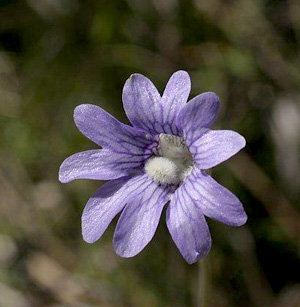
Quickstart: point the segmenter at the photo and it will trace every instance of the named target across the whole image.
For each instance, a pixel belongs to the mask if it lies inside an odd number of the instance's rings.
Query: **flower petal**
[[[167,210],[167,226],[174,242],[186,261],[191,264],[204,257],[209,253],[211,246],[211,238],[207,223],[203,214],[199,207],[194,203],[181,186],[176,191]]]
[[[169,199],[169,188],[159,185],[153,181],[150,186],[148,186],[146,190],[140,193],[140,195],[135,194],[133,198],[128,200],[128,204],[122,213],[119,219],[114,236],[114,244],[116,253],[123,257],[132,257],[140,253],[153,237],[158,225],[163,208]]]
[[[218,116],[220,107],[219,98],[215,93],[211,92],[206,92],[195,97],[186,104],[181,110],[177,119],[178,126],[182,127],[184,129],[186,134],[190,135],[191,138],[198,138],[197,133],[199,130],[199,128],[209,128],[214,123]]]
[[[152,137],[145,132],[136,128],[121,123],[101,108],[97,106],[89,104],[82,104],[75,108],[74,113],[74,120],[79,130],[87,137],[98,145],[119,153],[129,152],[138,155],[143,153],[143,149],[149,145],[152,141]]]
[[[202,172],[195,167],[190,176],[181,187],[193,202],[200,208],[204,215],[230,226],[240,226],[246,223],[247,217],[242,204],[234,194],[219,184],[210,176],[204,172]]]
[[[174,134],[178,134],[178,130],[176,126],[176,118],[181,110],[186,104],[190,93],[191,87],[191,82],[188,72],[180,70],[174,73],[169,80],[167,84],[164,92],[162,98],[162,102],[164,106],[163,121],[168,124],[165,129],[166,133]],[[168,126],[170,131],[166,131],[167,128]]]
[[[143,165],[145,156],[136,156],[129,154],[120,154],[104,149],[90,150],[77,153],[67,158],[60,167],[59,172],[59,179],[62,183],[66,183],[76,179],[111,180],[132,174],[135,170],[140,169]]]
[[[162,98],[156,88],[150,80],[141,74],[133,74],[125,83],[122,97],[125,111],[130,121],[134,126],[148,131],[152,134],[167,133],[178,134],[178,130],[176,126],[175,119],[183,106],[186,102],[190,91],[190,79],[187,73],[183,71],[178,71],[172,75],[167,85]]]
[[[111,181],[100,187],[94,195],[89,200],[84,209],[82,216],[82,232],[83,238],[87,243],[92,243],[98,240],[103,234],[112,220],[124,207],[128,199],[139,193],[143,190],[150,184],[148,176],[144,175],[131,178],[125,177]]]
[[[199,169],[206,169],[211,168],[219,164],[228,159],[242,149],[246,144],[245,138],[236,132],[228,130],[211,130],[202,128],[202,135],[197,139],[192,139],[188,134],[184,137],[189,150],[193,157],[195,163]]]
[[[151,133],[155,134],[159,133],[163,131],[161,124],[163,121],[162,113],[163,115],[163,107],[161,101],[161,97],[159,93],[154,85],[149,79],[144,76],[140,74],[132,74],[129,78],[125,83],[122,96],[123,104],[126,114],[131,123],[136,127],[144,129]]]

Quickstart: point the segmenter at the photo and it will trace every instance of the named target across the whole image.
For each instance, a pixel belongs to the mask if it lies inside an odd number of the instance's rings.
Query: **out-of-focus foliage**
[[[133,0],[2,0],[0,6],[0,306],[9,307],[70,306],[74,307],[99,306],[194,306],[293,307],[300,306],[300,167],[299,163],[300,123],[300,5],[298,0],[151,0],[147,1]],[[76,105],[85,102],[98,104],[122,121],[126,121],[121,101],[122,85],[132,72],[140,72],[151,78],[161,90],[171,73],[178,69],[186,69],[192,76],[192,96],[204,91],[213,91],[219,94],[222,102],[222,110],[218,128],[236,130],[246,137],[248,144],[245,150],[229,162],[214,169],[213,176],[240,197],[249,216],[249,222],[241,228],[231,228],[209,220],[214,243],[210,255],[199,265],[187,265],[179,254],[168,233],[163,218],[153,241],[141,254],[132,259],[122,259],[114,254],[111,242],[114,226],[110,227],[102,239],[93,245],[82,242],[80,230],[80,214],[85,203],[101,183],[83,180],[62,186],[57,179],[58,168],[63,159],[75,152],[97,147],[78,132],[72,120],[72,112]]]

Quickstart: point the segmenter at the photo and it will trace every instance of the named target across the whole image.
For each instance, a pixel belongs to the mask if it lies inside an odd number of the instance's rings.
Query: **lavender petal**
[[[82,234],[85,241],[89,243],[93,243],[101,237],[114,217],[124,208],[128,199],[139,193],[149,185],[149,179],[147,175],[142,175],[131,178],[125,177],[110,181],[99,188],[95,194],[90,198],[85,207],[82,216]]]
[[[122,99],[124,108],[127,116],[131,123],[136,127],[144,129],[151,133],[156,134],[156,130],[162,130],[162,127],[155,127],[155,123],[157,125],[162,122],[162,110],[161,97],[159,93],[154,85],[149,79],[144,76],[140,74],[133,74],[126,82],[123,89]]]
[[[131,123],[136,127],[146,130],[152,134],[167,133],[178,134],[175,119],[183,106],[186,102],[190,91],[190,80],[188,74],[182,71],[179,71],[172,75],[167,85],[162,98],[156,88],[150,80],[141,74],[133,74],[125,83],[122,97],[125,111]]]
[[[169,188],[157,184],[153,182],[144,191],[128,200],[128,204],[122,213],[119,219],[114,236],[114,244],[116,253],[123,257],[132,257],[140,253],[153,237],[158,225],[163,208],[169,199]]]
[[[209,128],[216,120],[218,116],[220,107],[219,98],[215,93],[211,92],[206,92],[195,97],[186,104],[181,110],[178,116],[177,121],[177,125],[183,128],[187,134],[192,134],[197,133],[198,128]],[[196,134],[193,138],[197,138]]]
[[[97,150],[90,150],[77,153],[67,158],[60,167],[59,172],[59,179],[62,183],[66,183],[76,179],[110,180],[129,175],[135,170],[141,168],[144,162],[145,156],[134,156],[129,153],[127,154],[120,154],[104,149],[99,149]]]
[[[203,128],[199,128],[197,134],[197,128],[194,133],[184,131],[184,137],[187,145],[193,157],[194,161],[198,168],[203,169],[208,169],[217,165],[228,159],[242,149],[246,144],[245,138],[236,132],[228,130],[211,130]],[[198,135],[200,134],[199,138],[193,138]]]
[[[123,153],[142,154],[144,148],[148,146],[152,141],[152,137],[144,131],[121,123],[104,110],[97,106],[89,104],[82,104],[75,108],[74,113],[74,120],[79,130],[87,137],[98,145],[116,152]]]
[[[194,168],[191,175],[185,182],[182,187],[190,200],[195,202],[195,203],[203,213],[206,216],[228,225],[231,226],[240,226],[246,223],[247,217],[242,204],[234,194],[216,182],[212,177],[198,169]]]
[[[172,238],[180,252],[187,262],[191,264],[204,257],[209,253],[211,246],[211,236],[204,216],[202,212],[189,197],[181,186],[176,191],[167,210],[167,226],[172,237]]]
[[[164,106],[163,120],[165,124],[166,122],[170,128],[170,131],[166,131],[166,133],[177,134],[176,119],[178,115],[181,110],[186,104],[190,93],[191,87],[191,81],[189,76],[187,72],[181,70],[174,73],[169,80],[164,91],[162,98],[162,103]]]

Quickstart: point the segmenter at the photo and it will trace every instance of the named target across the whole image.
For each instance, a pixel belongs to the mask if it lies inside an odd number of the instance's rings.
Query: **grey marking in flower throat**
[[[185,143],[183,138],[178,136],[166,134],[159,134],[159,140],[157,150],[158,156],[151,157],[145,164],[145,171],[153,180],[162,184],[170,184],[177,185],[184,180],[190,175],[193,165],[192,157]]]

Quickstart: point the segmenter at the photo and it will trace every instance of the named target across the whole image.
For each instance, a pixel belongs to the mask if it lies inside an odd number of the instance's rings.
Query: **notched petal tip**
[[[62,163],[59,168],[58,176],[58,180],[62,183],[67,183],[73,180],[74,179],[71,179],[67,176],[65,168],[66,162],[69,158],[68,158],[66,159],[65,159]]]
[[[139,81],[139,79],[149,79],[143,75],[139,73],[134,73],[130,75],[128,79],[127,79],[125,84],[131,82]]]
[[[187,263],[189,264],[193,264],[206,257],[209,253],[211,249],[212,243],[211,237],[210,239],[205,246],[202,247],[201,252],[195,251],[195,254],[193,255],[189,255],[184,257]]]
[[[97,240],[98,239],[94,239],[87,236],[82,233],[82,237],[85,242],[89,244],[92,244],[96,242]]]
[[[235,131],[232,131],[232,133],[234,137],[233,141],[235,142],[231,145],[233,145],[235,149],[235,151],[232,155],[232,156],[236,154],[243,149],[246,145],[246,140],[242,135]]]
[[[74,158],[79,154],[81,153],[75,153],[67,158],[63,161],[59,168],[58,176],[58,180],[62,183],[68,183],[81,178],[76,175],[78,175],[78,171],[76,174],[76,165],[73,163],[71,162],[74,162]],[[83,160],[82,163],[84,162]]]
[[[87,113],[91,113],[92,108],[94,110],[101,108],[99,106],[91,104],[85,103],[87,104],[81,104],[75,107],[73,114],[73,116],[75,123],[78,118],[79,117],[83,114]]]
[[[145,76],[139,73],[135,73],[130,75],[130,76],[126,81],[123,87],[122,96],[123,103],[129,102],[128,101],[128,97],[131,100],[134,98],[130,96],[134,96],[140,93],[138,92],[141,90],[148,92],[151,91],[157,92],[157,93],[153,93],[158,96],[157,98],[156,96],[157,100],[159,96],[157,90],[152,81]],[[135,102],[130,100],[130,105],[133,103]],[[124,106],[126,112],[126,107],[124,104]]]
[[[205,92],[201,94],[199,94],[207,97],[208,97],[213,100],[218,101],[220,101],[219,97],[215,92],[207,91],[209,92]]]
[[[179,71],[174,72],[169,79],[165,90],[165,94],[170,95],[172,94],[170,93],[177,94],[173,92],[175,92],[179,91],[183,89],[185,90],[186,99],[187,99],[190,92],[191,86],[191,80],[189,75],[186,71],[182,70],[177,70]]]
[[[85,242],[91,244],[96,243],[94,242],[98,241],[102,234],[99,236],[95,231],[96,229],[92,226],[94,226],[91,222],[91,218],[89,214],[87,212],[86,207],[85,207],[82,214],[81,221],[82,237]]]
[[[183,70],[179,70],[175,72],[171,75],[174,76],[180,76],[184,78],[186,78],[190,80],[190,76],[187,71]]]
[[[145,77],[145,76],[139,73],[134,73],[130,75],[129,79],[140,77]]]
[[[248,218],[247,214],[246,213],[245,211],[244,213],[239,219],[235,221],[234,225],[231,226],[239,227],[242,226],[247,222]]]
[[[241,135],[239,133],[240,139],[240,145],[242,150],[246,145],[246,143],[247,143],[245,138]]]
[[[86,126],[88,126],[88,119],[93,118],[95,113],[96,115],[100,108],[101,107],[91,104],[80,104],[75,108],[73,113],[73,117],[75,124],[79,130],[83,135],[86,135],[85,130],[86,130]]]
[[[93,233],[89,227],[88,224],[85,226],[84,227],[84,223],[82,223],[82,237],[85,242],[89,244],[93,244],[94,243],[100,239],[102,235],[99,237],[94,235]]]
[[[65,178],[64,178],[63,174],[60,174],[60,172],[58,178],[59,182],[60,182],[64,184],[70,182],[70,180],[68,180]]]
[[[118,238],[115,230],[115,233],[113,237],[113,245],[115,253],[119,256],[125,258],[131,258],[137,255],[140,252],[133,252],[133,250],[129,248],[129,246],[122,244],[122,242],[121,238]]]
[[[138,252],[134,252],[134,254],[131,250],[130,252],[130,249],[126,249],[126,247],[118,245],[115,244],[115,241],[114,243],[114,247],[115,253],[119,256],[123,258],[131,258],[136,256],[136,255],[140,253],[140,251]]]

